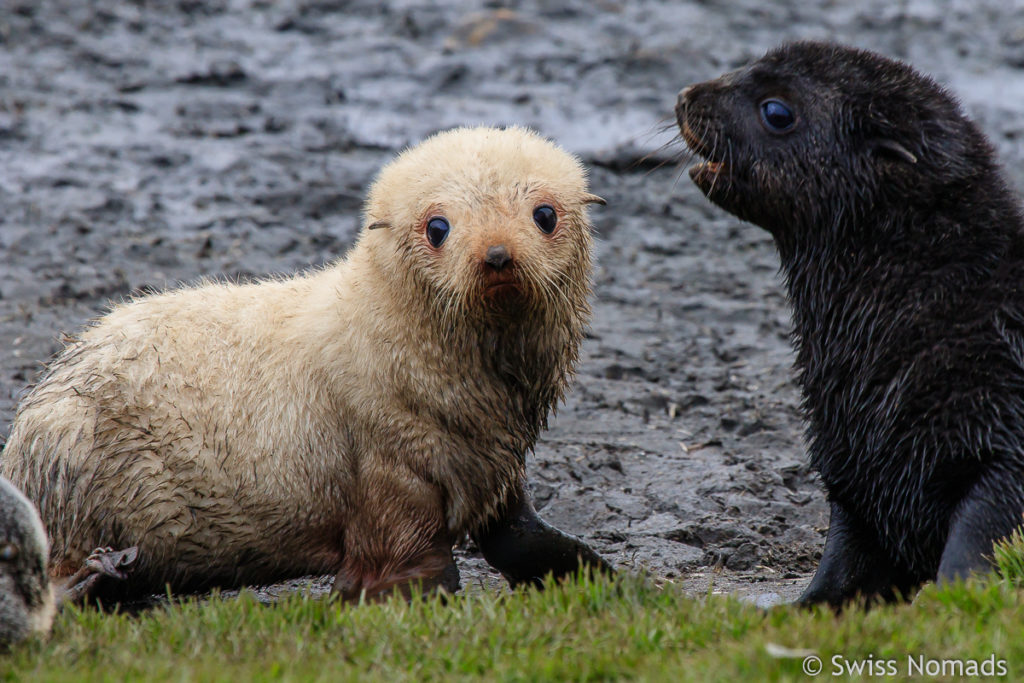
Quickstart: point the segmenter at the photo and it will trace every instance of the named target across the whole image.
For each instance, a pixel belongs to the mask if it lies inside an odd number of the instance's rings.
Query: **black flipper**
[[[937,577],[939,583],[959,579],[964,579],[974,572],[984,572],[992,569],[993,543],[1008,536],[1012,531],[1024,523],[1024,491],[1012,483],[1020,481],[1020,476],[996,468],[990,468],[980,477],[957,507],[940,561]]]
[[[833,502],[831,506],[830,524],[821,560],[814,577],[796,603],[807,606],[825,603],[836,609],[855,599],[863,600],[867,604],[878,599],[891,602],[904,598],[920,583],[896,568],[892,558],[887,557],[882,551],[879,543],[849,516],[843,505]]]
[[[538,516],[526,491],[521,489],[502,514],[473,536],[488,563],[500,571],[513,588],[524,583],[540,586],[545,576],[551,574],[557,578],[571,574],[582,568],[608,574],[614,573],[614,568],[582,541],[549,525]]]

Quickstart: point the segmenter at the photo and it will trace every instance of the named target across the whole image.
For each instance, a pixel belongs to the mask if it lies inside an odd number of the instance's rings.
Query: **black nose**
[[[488,248],[486,256],[484,260],[486,264],[495,270],[500,271],[504,268],[511,262],[512,258],[507,248],[503,245],[493,246]]]

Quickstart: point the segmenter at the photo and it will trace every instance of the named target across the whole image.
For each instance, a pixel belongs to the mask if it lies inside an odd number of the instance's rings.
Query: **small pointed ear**
[[[390,228],[391,226],[389,222],[384,220],[379,220],[381,221],[376,221],[366,226],[365,230],[374,230],[384,228]]]
[[[916,164],[918,160],[917,157],[902,145],[890,139],[876,139],[871,142],[873,150],[877,153],[894,159],[906,161],[911,164]]]
[[[595,203],[603,206],[607,204],[606,200],[599,196],[590,193],[586,193],[581,196],[581,201],[585,204]]]

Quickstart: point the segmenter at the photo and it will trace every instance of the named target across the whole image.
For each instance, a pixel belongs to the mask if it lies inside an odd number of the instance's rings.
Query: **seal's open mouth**
[[[725,164],[720,161],[715,161],[708,158],[711,153],[704,139],[695,134],[687,121],[681,121],[680,126],[681,134],[688,147],[695,153],[705,159],[689,169],[689,176],[702,188],[709,187],[725,169]]]
[[[705,147],[704,141],[697,135],[693,131],[690,127],[688,122],[684,120],[680,122],[681,135],[689,148],[702,156],[706,156],[706,153],[703,151]]]
[[[713,183],[724,169],[724,165],[722,162],[706,161],[702,161],[689,169],[689,175],[699,186],[703,183]]]

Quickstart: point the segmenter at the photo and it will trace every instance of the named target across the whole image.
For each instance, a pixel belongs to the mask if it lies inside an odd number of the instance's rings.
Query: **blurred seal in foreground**
[[[47,572],[47,559],[48,545],[43,526],[32,503],[7,480],[0,476],[0,650],[34,633],[49,633],[56,609],[54,595]]]

